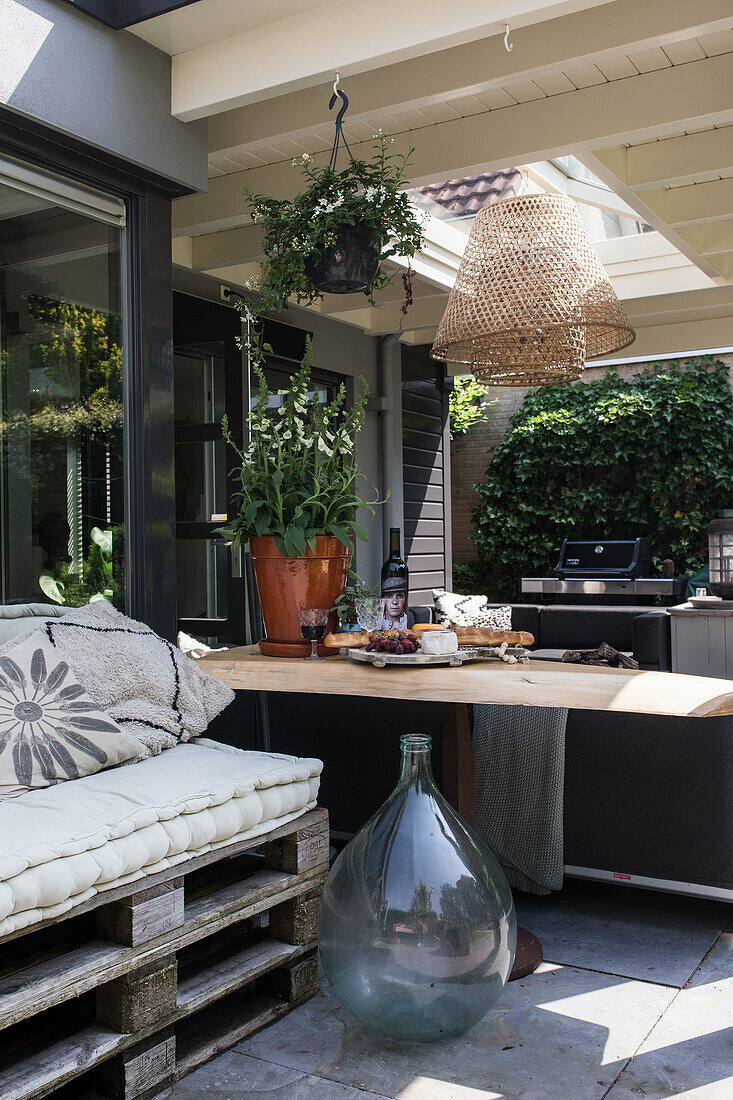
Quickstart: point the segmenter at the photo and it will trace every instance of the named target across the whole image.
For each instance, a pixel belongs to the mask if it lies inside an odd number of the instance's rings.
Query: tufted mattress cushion
[[[60,915],[101,893],[185,862],[193,856],[261,834],[295,818],[315,805],[322,762],[265,752],[243,751],[201,738],[129,766],[106,770],[80,779],[28,793],[0,804],[0,936]]]

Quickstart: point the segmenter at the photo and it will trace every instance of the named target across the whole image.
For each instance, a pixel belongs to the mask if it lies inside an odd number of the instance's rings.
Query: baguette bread
[[[459,646],[472,645],[478,645],[499,646],[505,642],[509,645],[531,646],[534,642],[534,638],[531,633],[524,631],[502,630],[490,628],[470,626],[466,627],[453,627],[458,638]]]
[[[433,623],[417,623],[411,628],[411,632],[415,634],[419,639],[423,633],[427,631],[443,631],[448,628],[443,624]]]
[[[328,633],[323,640],[324,647],[337,649],[343,647],[350,648],[363,648],[369,643],[369,634],[365,631],[356,631],[358,632],[336,633]]]

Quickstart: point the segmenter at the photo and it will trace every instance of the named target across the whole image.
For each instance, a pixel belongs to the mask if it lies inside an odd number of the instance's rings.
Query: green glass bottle
[[[409,569],[400,554],[400,528],[390,528],[390,549],[389,556],[382,567],[381,574],[381,593],[384,599],[384,614],[382,629],[407,629],[407,622],[409,587]]]

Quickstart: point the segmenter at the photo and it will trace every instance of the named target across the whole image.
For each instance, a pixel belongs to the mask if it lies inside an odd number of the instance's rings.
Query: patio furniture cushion
[[[511,628],[514,630],[526,631],[532,634],[535,640],[535,645],[540,644],[540,628],[542,608],[540,605],[524,604],[513,604],[511,607]]]
[[[25,641],[14,646],[10,655],[0,657],[0,801],[37,789],[97,772],[140,756],[143,746],[115,722],[92,700],[42,631],[35,631]]]
[[[670,614],[665,610],[655,610],[637,615],[632,624],[633,654],[642,669],[658,669],[664,671],[671,669],[671,645]]]
[[[30,792],[0,804],[0,936],[64,913],[104,891],[133,882],[182,863],[196,855],[260,835],[315,806],[322,762],[265,752],[246,752],[205,739],[198,739],[129,766],[106,770],[68,783]]]
[[[106,601],[101,600],[69,612],[61,618],[46,623],[44,629],[62,659],[66,661],[93,700],[144,745],[143,756],[152,755],[205,732],[209,724],[234,698],[234,692],[224,684],[205,673],[196,662],[144,624],[127,618]],[[0,649],[0,654],[12,654],[12,642]]]
[[[484,595],[464,595],[435,588],[433,592],[437,621],[446,625],[457,626],[477,626],[498,629],[511,629],[511,607],[507,605],[488,605],[488,598]]]
[[[544,649],[586,649],[595,648],[604,642],[623,652],[632,651],[632,625],[639,612],[639,607],[592,607],[569,605],[552,605],[541,609],[540,645]]]
[[[33,603],[12,604],[0,605],[0,645],[5,643],[39,626],[46,620],[60,617],[70,610],[66,607],[53,604]]]

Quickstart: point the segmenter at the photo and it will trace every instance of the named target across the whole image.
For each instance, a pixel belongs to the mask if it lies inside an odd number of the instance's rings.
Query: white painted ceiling
[[[733,7],[730,0],[560,0],[464,0],[459,7],[441,0],[337,0],[336,4],[309,0],[203,0],[135,27],[135,32],[173,56],[173,111],[182,118],[208,117],[209,194],[178,200],[173,213],[177,260],[240,285],[257,268],[260,235],[247,216],[241,186],[282,198],[295,193],[302,181],[291,160],[305,152],[326,161],[334,129],[328,104],[335,68],[351,100],[344,131],[356,155],[367,153],[373,133],[380,128],[395,138],[395,152],[415,146],[412,183],[424,183],[574,154],[632,212],[656,231],[631,242],[605,241],[598,247],[611,278],[649,344],[674,326],[678,343],[706,347],[705,334],[733,345]],[[443,238],[428,240],[417,280],[411,339],[428,340],[440,316],[459,251]],[[399,286],[383,294],[376,309],[360,301],[326,301],[321,309],[376,334],[392,331],[399,321]],[[513,51],[504,50],[503,19],[512,21]]]

